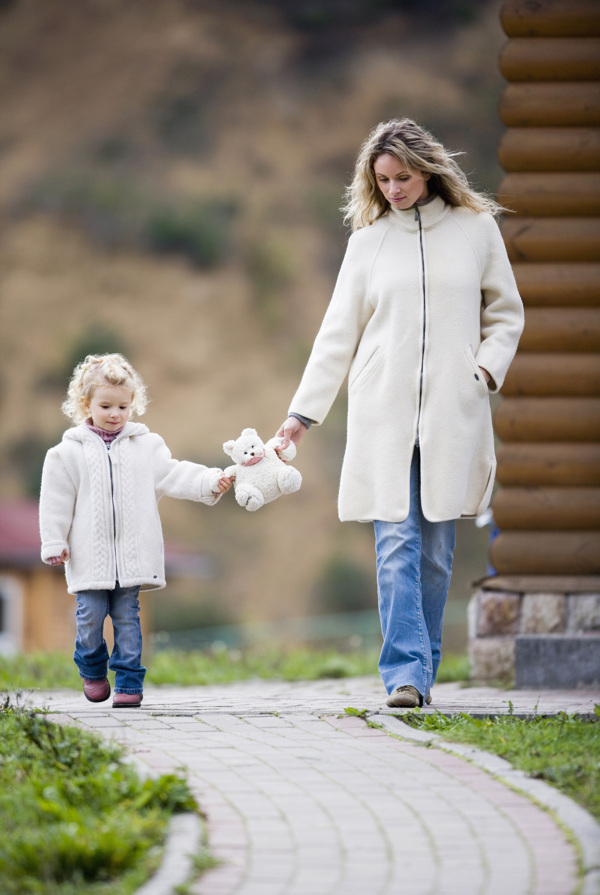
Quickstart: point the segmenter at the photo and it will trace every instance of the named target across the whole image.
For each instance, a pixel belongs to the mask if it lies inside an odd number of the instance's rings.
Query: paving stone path
[[[191,895],[574,895],[578,885],[578,853],[552,815],[475,764],[449,751],[390,735],[386,730],[368,726],[363,718],[346,714],[344,708],[367,709],[373,721],[389,722],[391,712],[385,708],[379,679],[366,678],[291,684],[268,681],[254,681],[220,686],[180,688],[148,688],[140,710],[112,710],[109,703],[94,706],[74,691],[31,694],[29,701],[49,707],[53,720],[79,724],[125,744],[132,753],[156,773],[185,769],[194,792],[207,814],[211,850],[222,863],[191,885]],[[534,693],[438,685],[429,712],[516,713],[592,712],[600,692]]]

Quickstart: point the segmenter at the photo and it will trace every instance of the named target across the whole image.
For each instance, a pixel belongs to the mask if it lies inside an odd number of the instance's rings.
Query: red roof
[[[0,564],[15,566],[29,566],[40,562],[40,539],[38,517],[38,502],[33,500],[0,501]]]

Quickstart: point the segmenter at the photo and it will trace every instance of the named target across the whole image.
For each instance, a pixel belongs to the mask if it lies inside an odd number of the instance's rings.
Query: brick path
[[[207,816],[212,853],[224,862],[190,887],[192,895],[403,895],[570,895],[578,888],[576,852],[551,815],[477,766],[449,752],[393,737],[342,711],[348,706],[383,713],[381,684],[376,677],[301,684],[261,681],[202,688],[148,688],[141,710],[111,710],[110,703],[94,706],[75,693],[35,694],[34,704],[49,706],[53,719],[77,723],[123,742],[141,760],[158,773],[187,768],[188,779]],[[600,693],[542,694],[436,686],[433,704],[442,711],[507,712],[512,701],[514,713],[567,711],[590,712]]]

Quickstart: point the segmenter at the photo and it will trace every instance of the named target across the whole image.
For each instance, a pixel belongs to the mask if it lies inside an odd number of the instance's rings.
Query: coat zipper
[[[415,204],[415,219],[418,223],[419,229],[419,245],[421,264],[422,288],[423,312],[422,343],[419,389],[418,411],[416,433],[416,444],[420,444],[420,424],[422,404],[424,369],[427,318],[426,297],[424,256],[423,243],[423,237],[421,217],[418,207]]]
[[[114,497],[114,489],[113,466],[110,455],[110,448],[114,442],[107,445],[107,452],[109,465],[111,489],[111,499],[113,519],[113,541],[115,565],[115,587],[118,580],[117,547],[116,542],[116,511]]]

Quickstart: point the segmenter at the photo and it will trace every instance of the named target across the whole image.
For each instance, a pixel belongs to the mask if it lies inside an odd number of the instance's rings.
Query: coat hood
[[[63,435],[63,441],[71,440],[83,442],[99,437],[84,423],[67,430]],[[129,421],[125,425],[122,431],[117,435],[117,439],[146,434],[151,430],[144,424]]]

